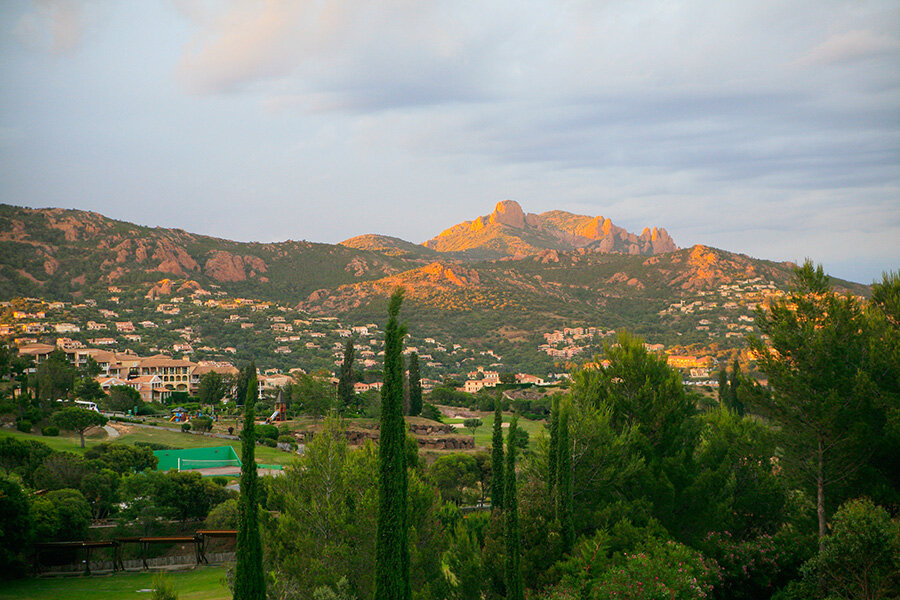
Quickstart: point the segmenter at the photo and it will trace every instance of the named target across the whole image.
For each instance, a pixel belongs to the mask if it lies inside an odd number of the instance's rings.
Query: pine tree
[[[258,482],[255,458],[255,445],[256,441],[254,408],[257,397],[257,381],[255,363],[251,362],[247,369],[249,376],[247,383],[244,411],[244,425],[242,433],[242,464],[239,503],[239,523],[236,548],[236,561],[233,600],[266,600],[266,589],[262,560],[262,547],[260,537],[258,519]]]
[[[552,498],[557,481],[557,471],[559,456],[559,397],[553,397],[551,406],[550,434],[548,456],[548,492]]]
[[[409,582],[409,563],[407,511],[406,425],[402,412],[403,394],[403,376],[402,343],[407,329],[398,323],[398,315],[403,297],[403,290],[399,288],[390,297],[388,312],[389,318],[386,330],[383,386],[381,392],[382,399],[379,450],[379,499],[377,520],[375,600],[407,600],[412,597]]]
[[[347,341],[344,349],[343,360],[339,373],[338,392],[338,399],[342,413],[346,414],[355,409],[356,401],[356,396],[354,388],[355,379],[353,369],[353,365],[355,354],[355,349],[354,345],[355,339],[352,335]]]
[[[503,476],[504,472],[504,457],[502,427],[502,404],[499,398],[495,402],[495,411],[493,427],[492,448],[492,461],[491,502],[493,508],[502,509],[505,481]]]
[[[409,416],[417,416],[421,414],[422,406],[422,391],[418,357],[417,353],[414,352],[409,355],[409,366],[408,370],[409,376]]]
[[[560,411],[558,430],[558,461],[557,472],[558,476],[557,495],[557,513],[560,521],[561,529],[562,549],[564,553],[571,552],[575,537],[573,513],[572,474],[571,457],[571,446],[569,432],[569,410],[567,406]]]
[[[515,465],[516,457],[517,417],[513,416],[507,435],[504,497],[505,535],[505,577],[507,600],[524,600],[523,584],[521,570],[521,538],[519,528],[517,501],[517,491]]]

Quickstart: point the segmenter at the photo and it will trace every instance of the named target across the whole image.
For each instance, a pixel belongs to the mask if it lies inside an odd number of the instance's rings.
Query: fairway
[[[478,412],[479,416],[483,423],[476,431],[475,438],[476,448],[489,449],[492,444],[494,412]],[[536,440],[541,431],[546,431],[542,421],[533,421],[519,416],[518,423],[518,427],[528,432],[529,436],[529,447],[533,449],[536,447]],[[459,418],[445,418],[443,423],[450,424],[456,424],[463,423],[465,419]],[[471,436],[471,430],[461,427],[457,429],[457,435],[466,435]],[[503,418],[504,424],[508,424],[512,417],[510,413],[504,413]],[[506,428],[503,428],[504,438],[506,434]]]
[[[132,572],[134,573],[57,578],[26,579],[0,583],[0,600],[112,600],[149,599],[153,593],[139,590],[151,590],[154,573],[148,572]],[[225,583],[225,569],[221,567],[202,567],[188,571],[172,572],[168,574],[177,592],[179,600],[230,600],[232,596]]]

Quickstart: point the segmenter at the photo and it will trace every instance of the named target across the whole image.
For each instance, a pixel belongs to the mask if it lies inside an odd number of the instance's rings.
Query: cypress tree
[[[381,411],[379,453],[379,499],[377,515],[375,593],[376,600],[408,600],[411,596],[409,581],[409,560],[407,510],[406,428],[402,413],[403,383],[402,341],[407,329],[398,323],[398,315],[403,297],[403,290],[399,287],[391,296],[388,309],[389,320],[386,328],[384,370],[384,381],[381,393],[382,406]]]
[[[338,392],[338,399],[340,403],[342,413],[346,414],[355,408],[356,402],[356,397],[354,389],[354,383],[353,364],[355,355],[354,338],[352,335],[347,341],[344,349],[343,360],[339,373]]]
[[[730,379],[730,383],[728,387],[728,393],[730,406],[735,413],[740,416],[743,416],[744,412],[744,408],[738,396],[738,388],[740,384],[741,370],[737,359],[734,359],[732,366],[732,370]]]
[[[548,491],[552,498],[557,481],[557,471],[559,456],[559,398],[553,397],[551,405],[550,436],[548,454]]]
[[[574,544],[575,534],[574,528],[571,459],[571,445],[569,433],[569,407],[564,407],[560,412],[558,430],[558,460],[557,513],[560,520],[562,547],[564,553],[570,552]]]
[[[491,464],[492,468],[491,497],[492,508],[502,509],[505,481],[503,476],[504,472],[504,459],[502,425],[502,405],[500,399],[495,400],[495,411],[493,427],[492,448],[492,457]]]
[[[239,503],[239,523],[236,548],[236,561],[233,600],[266,600],[266,588],[263,570],[262,551],[258,520],[258,486],[257,469],[255,461],[255,445],[256,441],[254,408],[258,394],[255,363],[251,362],[247,369],[248,377],[244,407],[244,426],[241,434],[242,442],[242,462]]]
[[[521,538],[519,528],[515,464],[516,458],[517,417],[514,416],[511,421],[507,436],[504,497],[505,535],[505,572],[506,600],[524,600],[523,584],[521,570]]]
[[[418,357],[417,353],[414,352],[409,355],[409,366],[408,370],[409,378],[409,415],[414,416],[421,414],[422,406],[422,391]]]
[[[720,367],[718,373],[718,398],[721,403],[727,406],[729,405],[729,385],[726,364],[720,362]]]

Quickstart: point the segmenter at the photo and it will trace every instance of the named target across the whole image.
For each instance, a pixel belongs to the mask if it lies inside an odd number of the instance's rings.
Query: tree
[[[464,490],[475,486],[478,480],[478,465],[474,456],[462,453],[452,453],[438,458],[427,468],[427,475],[441,493],[443,501],[452,502],[458,505],[462,503]]]
[[[85,377],[75,382],[74,391],[76,397],[82,400],[91,401],[98,400],[104,397],[105,394],[98,381],[92,377]]]
[[[316,417],[321,417],[327,414],[334,406],[335,398],[334,386],[326,378],[305,374],[300,374],[295,377],[295,383],[291,384],[289,396],[292,404],[298,406],[300,411],[304,414]]]
[[[554,396],[551,401],[550,434],[548,452],[548,475],[547,482],[548,492],[552,495],[557,482],[557,474],[559,451],[559,409],[560,401],[558,396]]]
[[[814,489],[820,546],[827,532],[827,514],[830,494],[865,462],[870,452],[867,441],[878,437],[877,422],[885,413],[879,407],[880,391],[871,378],[871,354],[869,325],[863,315],[863,308],[855,297],[836,294],[822,269],[809,261],[795,270],[793,289],[782,298],[774,300],[768,310],[759,309],[756,320],[757,327],[769,340],[751,337],[750,344],[759,357],[758,366],[768,377],[771,393],[755,397],[756,409],[779,425],[782,435],[780,441],[785,450],[781,465]]]
[[[418,356],[414,351],[409,357],[408,375],[409,385],[409,412],[410,416],[418,416],[422,410],[422,390]]]
[[[78,433],[80,437],[80,447],[84,449],[85,445],[84,432],[91,427],[102,427],[108,422],[107,418],[98,412],[76,407],[68,407],[55,412],[51,417],[50,422],[61,429],[74,431]]]
[[[409,584],[409,553],[407,533],[407,493],[408,485],[405,448],[406,430],[402,412],[403,391],[402,344],[407,328],[399,324],[398,317],[403,298],[403,289],[397,288],[391,296],[388,308],[389,319],[385,331],[384,381],[381,393],[382,403],[380,425],[379,456],[379,494],[375,569],[376,573],[375,600],[407,600],[412,596]]]
[[[736,357],[732,364],[732,369],[728,386],[728,407],[740,416],[744,416],[744,407],[739,397],[738,391],[741,381],[741,372],[740,365]]]
[[[158,459],[149,447],[104,442],[95,446],[85,452],[84,457],[103,468],[110,469],[121,475],[135,473],[156,468]]]
[[[355,411],[357,398],[354,390],[355,378],[353,366],[355,354],[355,336],[350,336],[347,340],[344,348],[343,361],[340,368],[337,394],[342,414],[348,414]]]
[[[515,373],[499,373],[499,383],[508,385],[512,385],[516,383],[516,377]]]
[[[895,598],[900,597],[900,523],[892,521],[886,510],[867,499],[858,499],[843,504],[835,514],[831,533],[824,538],[820,552],[802,568],[808,583],[820,582],[827,597],[867,600]]]
[[[34,387],[36,391],[36,397],[41,400],[53,400],[65,398],[73,387],[77,373],[75,367],[70,364],[64,351],[57,349],[50,353],[48,357],[37,366],[34,379]]]
[[[513,416],[507,435],[505,475],[504,504],[505,525],[504,529],[505,547],[505,580],[507,600],[524,600],[524,594],[521,570],[521,538],[519,529],[516,476],[515,466],[517,447],[515,441],[517,426],[517,417]]]
[[[562,550],[565,554],[571,551],[575,540],[575,534],[573,508],[571,446],[569,432],[569,407],[564,407],[561,411],[559,422],[559,434],[558,459],[557,512],[561,527]]]
[[[24,555],[32,536],[33,522],[28,501],[20,486],[16,483],[0,476],[0,574],[10,578],[23,575],[27,572]]]
[[[214,405],[225,395],[225,387],[223,379],[221,375],[215,371],[209,371],[201,377],[198,390],[198,396],[202,404],[209,405]]]
[[[255,457],[255,446],[256,442],[254,406],[258,395],[255,362],[248,367],[249,375],[244,406],[244,425],[242,433],[242,461],[239,504],[239,525],[237,538],[234,595],[234,600],[266,600],[266,589],[262,561],[262,547],[260,537],[258,518],[258,481]]]
[[[728,406],[728,397],[730,389],[728,380],[727,367],[725,363],[720,363],[718,373],[718,400],[724,405]]]
[[[126,412],[132,409],[139,409],[145,405],[144,401],[141,397],[139,392],[130,386],[124,385],[118,385],[116,386],[110,386],[108,395],[102,403],[108,410],[119,412]]]
[[[491,482],[491,499],[492,507],[498,509],[503,509],[503,498],[505,482],[504,475],[504,458],[502,424],[502,406],[501,402],[498,398],[495,402],[495,410],[493,427],[491,461],[492,477]]]
[[[483,421],[479,418],[469,418],[464,420],[464,427],[471,430],[474,438],[476,433],[477,429],[483,425]]]

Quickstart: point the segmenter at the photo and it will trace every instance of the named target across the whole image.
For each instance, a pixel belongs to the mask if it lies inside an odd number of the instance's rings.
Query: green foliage
[[[153,578],[153,591],[151,596],[151,600],[178,600],[178,595],[171,577],[163,573],[156,573]]]
[[[6,578],[11,578],[21,576],[25,573],[25,554],[32,537],[33,529],[33,522],[28,501],[20,486],[16,483],[0,476],[0,575]]]
[[[516,462],[517,446],[516,441],[517,419],[514,415],[511,421],[507,436],[506,453],[504,497],[503,513],[505,518],[504,523],[505,555],[505,585],[508,600],[524,600],[524,589],[521,570],[521,538],[519,527],[516,474]]]
[[[191,422],[193,430],[200,432],[207,432],[211,431],[213,424],[213,420],[209,417],[195,417]]]
[[[255,428],[257,437],[262,438],[277,439],[279,435],[278,427],[274,425],[256,425]]]
[[[492,478],[491,481],[491,499],[492,507],[498,509],[503,509],[503,495],[505,486],[504,467],[504,458],[502,424],[502,415],[501,404],[499,400],[495,400],[495,411],[493,425],[492,440],[491,463]]]
[[[241,471],[239,505],[239,523],[237,539],[234,596],[234,600],[266,600],[266,584],[264,576],[262,560],[262,548],[259,527],[258,502],[258,482],[255,449],[256,440],[254,406],[258,393],[255,363],[251,363],[248,369],[249,374],[244,405],[244,423],[241,435],[242,441]]]
[[[343,414],[350,414],[356,412],[356,408],[357,399],[354,389],[355,377],[353,369],[353,365],[355,356],[355,336],[349,336],[345,344],[343,358],[339,373],[339,379],[337,393],[339,403]]]
[[[35,539],[42,541],[69,541],[86,539],[92,515],[90,506],[84,496],[79,490],[67,488],[48,492],[42,496],[35,497],[32,502],[31,510],[34,517]]]
[[[408,373],[409,385],[409,412],[410,416],[418,416],[422,411],[422,390],[418,354],[414,352],[409,355]]]
[[[205,528],[216,530],[227,529],[237,529],[239,524],[238,503],[237,498],[230,498],[212,508],[208,514],[204,523]]]
[[[181,431],[186,433],[190,431],[192,427],[191,423],[187,422],[181,424]]]
[[[127,412],[136,408],[140,410],[145,404],[138,391],[130,386],[110,386],[108,396],[102,400],[101,405],[108,410],[118,412]]]
[[[408,480],[405,449],[406,425],[402,415],[403,395],[403,369],[402,346],[406,328],[398,323],[398,316],[403,298],[403,290],[398,288],[391,296],[388,308],[389,319],[385,331],[384,381],[381,392],[382,401],[379,446],[379,492],[375,571],[375,600],[407,600],[411,597],[409,565],[410,556],[408,542],[407,503]]]
[[[85,451],[84,457],[96,463],[102,468],[110,469],[120,474],[127,474],[140,472],[146,470],[152,470],[156,468],[159,459],[153,454],[154,448],[143,445],[131,445],[108,443],[101,443]]]
[[[290,397],[291,403],[298,408],[301,413],[316,417],[321,417],[325,415],[335,406],[335,392],[333,387],[327,379],[304,374],[297,378],[295,382],[289,386],[286,396]]]
[[[430,403],[426,403],[422,408],[421,412],[421,416],[424,418],[439,422],[443,422],[443,417],[439,409],[435,405]]]
[[[575,534],[573,507],[571,446],[569,434],[569,415],[570,411],[568,407],[562,407],[558,427],[559,446],[557,450],[558,454],[558,464],[557,468],[558,480],[556,487],[557,496],[556,501],[557,513],[560,524],[561,549],[564,554],[570,552],[574,544]]]
[[[463,423],[464,427],[471,430],[474,438],[477,429],[483,425],[483,421],[478,418],[466,418]]]
[[[89,401],[98,400],[104,397],[105,394],[98,381],[92,377],[85,377],[76,381],[74,387],[74,393],[77,398]]]
[[[80,437],[81,447],[85,448],[84,434],[87,429],[104,425],[109,421],[106,417],[97,412],[81,408],[73,407],[68,407],[55,412],[51,417],[51,423],[61,429],[74,431],[78,433]]]
[[[59,435],[59,428],[55,426],[48,426],[43,428],[42,428],[41,432],[43,436],[51,437],[55,437]]]
[[[621,564],[606,570],[593,587],[590,598],[597,600],[618,597],[640,600],[671,599],[676,600],[691,600],[707,597],[720,580],[720,573],[714,562],[705,560],[700,553],[676,542],[651,543],[637,552],[625,555]]]
[[[443,500],[458,505],[462,503],[465,490],[474,487],[478,481],[479,472],[477,462],[473,455],[461,453],[453,453],[438,457],[427,469],[427,477],[437,488],[441,493]]]
[[[17,420],[16,425],[17,430],[24,433],[29,433],[32,429],[32,424],[30,420],[25,419]]]
[[[887,512],[867,499],[847,501],[834,515],[832,530],[823,540],[819,553],[803,566],[803,574],[809,583],[817,582],[824,593],[821,597],[870,600],[897,598],[900,594],[900,523],[891,519]]]
[[[224,397],[226,390],[224,381],[221,375],[214,371],[209,371],[201,377],[198,389],[198,396],[202,404],[211,405],[218,403]]]
[[[37,366],[32,387],[36,390],[36,397],[41,400],[52,401],[66,398],[74,386],[77,370],[70,364],[64,351],[57,349],[50,353],[48,357]]]

